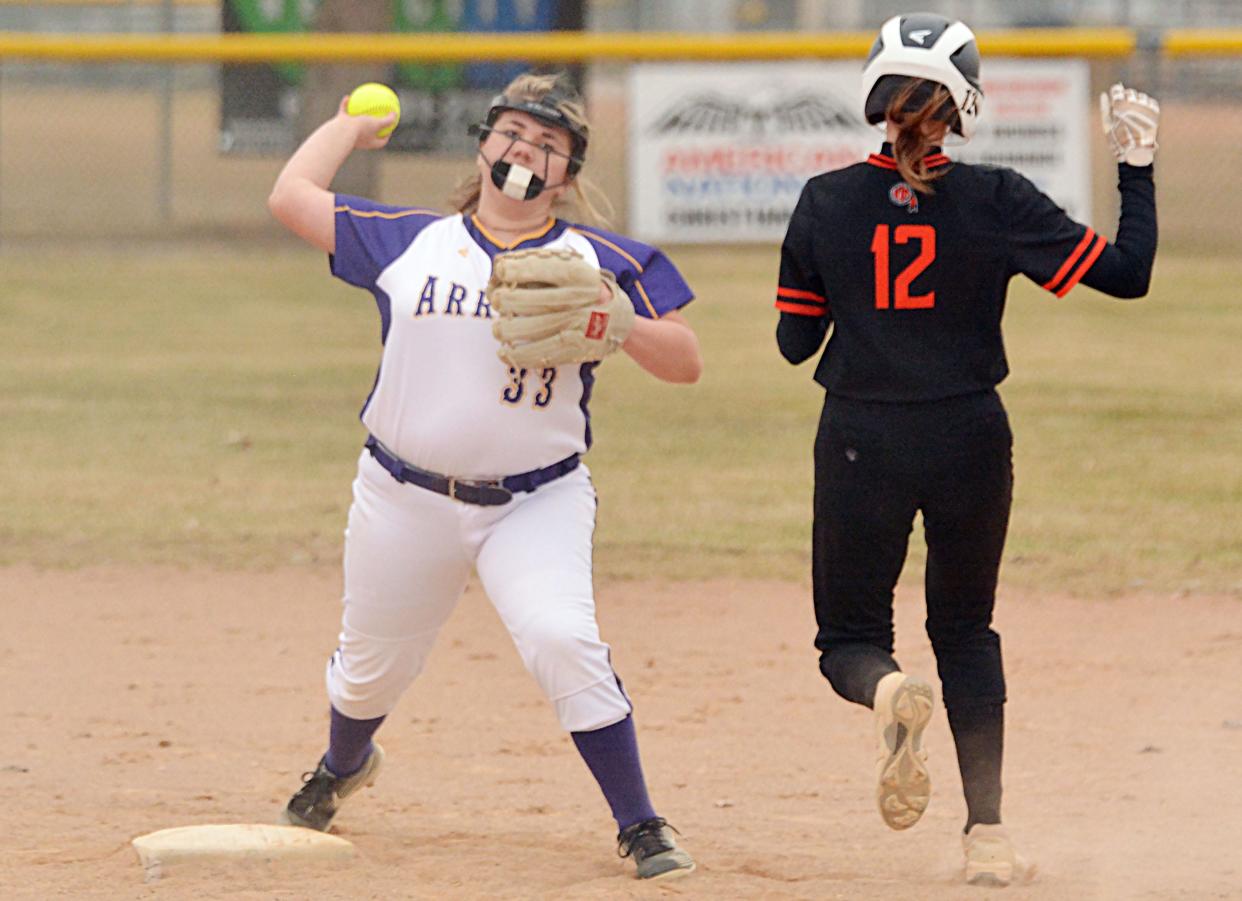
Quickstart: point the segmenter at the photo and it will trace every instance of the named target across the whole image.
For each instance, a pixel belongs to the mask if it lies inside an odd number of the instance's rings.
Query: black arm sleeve
[[[781,312],[777,327],[776,336],[779,349],[783,357],[792,364],[801,363],[817,352],[823,342],[828,330],[829,320],[825,317],[815,317]]]
[[[1122,163],[1119,167],[1119,188],[1121,196],[1121,213],[1115,242],[1104,247],[1098,258],[1081,279],[1083,284],[1117,298],[1142,298],[1148,291],[1158,238],[1153,166],[1137,167]]]
[[[780,313],[776,334],[779,350],[786,360],[794,364],[804,362],[820,348],[828,331],[831,315],[822,278],[817,270],[814,235],[817,231],[811,181],[805,186],[793,213],[782,246],[776,305]]]

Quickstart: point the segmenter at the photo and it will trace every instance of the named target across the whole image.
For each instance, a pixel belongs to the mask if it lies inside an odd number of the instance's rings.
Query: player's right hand
[[[1117,83],[1100,96],[1100,109],[1103,129],[1111,149],[1118,161],[1137,166],[1147,166],[1152,164],[1155,152],[1158,148],[1157,137],[1160,114],[1160,104],[1153,98]]]
[[[346,95],[341,101],[336,118],[347,120],[355,135],[354,149],[362,149],[371,150],[383,148],[388,142],[391,134],[382,137],[378,136],[378,132],[393,125],[397,119],[397,114],[393,113],[383,117],[363,116],[353,116],[348,113],[347,107],[350,95]]]

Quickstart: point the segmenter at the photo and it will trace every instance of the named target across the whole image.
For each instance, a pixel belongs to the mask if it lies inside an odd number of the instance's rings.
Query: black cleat
[[[676,831],[662,817],[654,817],[627,827],[618,834],[618,855],[623,858],[632,856],[637,866],[637,877],[641,879],[665,878],[685,875],[695,870],[695,863],[687,853],[678,848],[671,834]]]
[[[342,801],[363,787],[372,785],[385,757],[381,746],[373,742],[373,749],[361,768],[355,773],[346,777],[335,776],[325,765],[325,758],[321,758],[313,772],[303,774],[303,786],[292,796],[280,818],[287,824],[326,832]]]

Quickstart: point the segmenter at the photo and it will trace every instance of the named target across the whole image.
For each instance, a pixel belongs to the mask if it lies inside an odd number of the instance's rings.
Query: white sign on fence
[[[629,167],[631,232],[646,241],[700,243],[779,242],[804,182],[817,173],[858,162],[879,148],[883,134],[862,120],[859,64],[803,61],[786,63],[654,64],[633,66],[629,83]],[[1089,218],[1088,67],[1084,61],[987,60],[984,69],[985,106],[979,128],[969,145],[946,149],[952,159],[1008,165],[1024,173],[1080,221]]]

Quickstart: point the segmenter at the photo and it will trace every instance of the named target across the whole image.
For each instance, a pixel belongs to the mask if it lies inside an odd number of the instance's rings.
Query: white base
[[[268,860],[297,858],[338,859],[347,858],[355,852],[350,842],[339,837],[300,827],[262,824],[209,824],[169,828],[134,838],[132,843],[149,878],[157,878],[162,865],[189,860]]]

